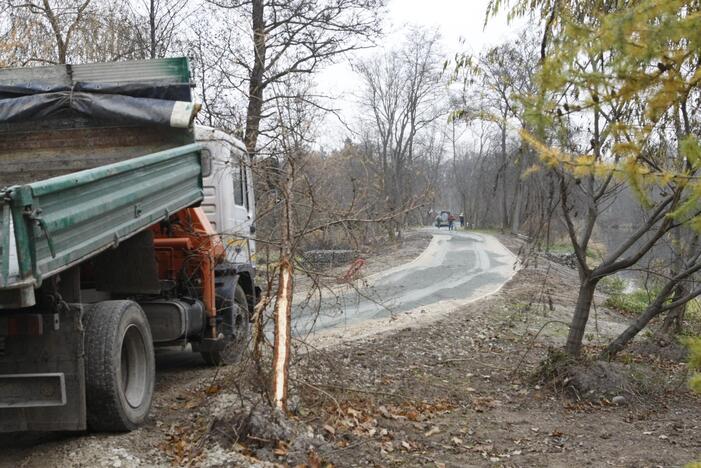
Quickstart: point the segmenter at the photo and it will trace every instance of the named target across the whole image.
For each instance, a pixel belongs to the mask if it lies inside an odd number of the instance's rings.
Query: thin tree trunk
[[[275,326],[273,364],[272,394],[274,407],[286,413],[287,405],[288,373],[291,349],[291,315],[293,295],[293,279],[294,269],[292,248],[293,236],[293,192],[291,186],[294,179],[293,161],[288,160],[285,177],[282,188],[282,195],[284,200],[283,213],[283,219],[280,225],[281,245],[281,256],[278,287],[274,312]]]
[[[254,42],[254,62],[250,77],[248,103],[246,118],[246,127],[244,137],[244,142],[248,156],[252,160],[256,155],[258,133],[261,119],[263,96],[263,83],[265,67],[266,49],[264,14],[264,0],[252,0],[252,23]],[[263,322],[264,314],[261,312],[255,316],[253,327],[257,334],[257,340],[254,344],[254,356],[260,359],[260,348],[263,338]]]
[[[678,334],[681,330],[682,326],[682,322],[686,308],[686,302],[670,310],[667,314],[659,331],[659,333],[670,335]],[[675,229],[671,234],[673,246],[675,245],[671,276],[673,277],[684,270],[684,256],[686,252],[684,247],[680,229]],[[683,282],[676,286],[672,300],[673,302],[686,295],[690,292]]]
[[[509,227],[509,215],[508,211],[507,188],[507,176],[506,158],[507,160],[506,151],[506,123],[504,123],[501,130],[501,144],[502,162],[504,170],[502,177],[502,232],[506,232]]]
[[[150,40],[150,49],[149,51],[151,60],[156,58],[156,19],[155,4],[155,0],[150,0],[149,18]]]
[[[595,291],[597,280],[593,280],[589,278],[585,278],[581,281],[577,300],[565,348],[565,351],[572,356],[577,356],[581,353],[581,348],[587,322]]]
[[[252,0],[252,24],[254,44],[254,60],[250,77],[248,103],[246,118],[246,128],[244,141],[249,157],[255,157],[263,104],[263,95],[265,86],[264,77],[266,65],[266,41],[264,11],[264,0]]]
[[[617,337],[610,343],[602,354],[603,359],[604,358],[610,359],[623,349],[650,321],[660,313],[660,309],[666,299],[666,296],[658,296],[655,301],[647,307],[643,313]]]
[[[522,185],[520,179],[516,184],[515,192],[514,197],[514,209],[512,214],[511,225],[511,234],[518,234],[520,226],[521,201],[520,198],[522,189]]]
[[[682,328],[683,320],[686,309],[686,302],[675,307],[668,312],[659,331],[659,333],[667,335],[675,335],[681,332]],[[683,284],[679,284],[676,288],[672,300],[674,302],[690,293],[690,290]]]
[[[66,64],[67,52],[68,45],[61,30],[61,27],[59,19],[53,10],[48,0],[43,0],[44,11],[51,26],[56,42],[58,64]]]
[[[276,408],[284,412],[287,410],[288,371],[291,349],[291,309],[293,296],[292,292],[293,286],[293,267],[289,258],[283,257],[280,266],[279,281],[275,309],[275,331],[273,365],[273,402]]]

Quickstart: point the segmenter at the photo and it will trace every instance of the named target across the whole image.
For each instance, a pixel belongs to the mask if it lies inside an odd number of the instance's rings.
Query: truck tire
[[[134,430],[147,418],[152,402],[155,380],[155,360],[151,333],[147,319],[141,307],[136,302],[125,300],[101,302],[84,307],[86,396],[88,426],[94,431],[118,432]]]
[[[233,364],[240,361],[247,349],[250,335],[250,325],[248,303],[247,297],[242,287],[234,281],[227,280],[216,289],[216,302],[217,310],[227,310],[233,304],[238,305],[238,312],[234,317],[234,323],[231,324],[224,320],[218,320],[218,332],[224,336],[225,343],[224,349],[213,351],[203,351],[201,355],[206,363],[211,366],[219,366]]]

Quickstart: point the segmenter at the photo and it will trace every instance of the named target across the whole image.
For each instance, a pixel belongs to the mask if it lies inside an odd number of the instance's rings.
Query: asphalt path
[[[350,285],[323,291],[322,298],[295,304],[293,311],[293,330],[298,336],[330,329],[341,329],[367,321],[388,318],[401,313],[415,313],[445,305],[455,307],[475,300],[497,291],[514,275],[516,257],[493,236],[487,234],[434,228],[428,228],[433,235],[431,242],[423,253],[413,261],[379,273]]]
[[[392,317],[399,314],[419,314],[423,311],[428,311],[452,309],[498,291],[514,274],[516,257],[493,236],[481,233],[433,228],[424,228],[434,236],[424,252],[412,261],[383,271],[357,281],[352,284],[322,289],[321,301],[316,293],[307,302],[305,293],[296,292],[293,310],[293,335],[304,338],[313,333],[334,332],[342,333],[353,327]],[[167,379],[171,373],[177,373],[184,369],[206,368],[199,354],[170,348],[160,348],[156,354],[158,376]],[[271,322],[266,329],[267,338],[273,340],[273,326]]]

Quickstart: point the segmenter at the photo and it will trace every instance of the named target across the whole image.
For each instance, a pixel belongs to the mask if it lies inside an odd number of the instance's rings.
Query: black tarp
[[[63,114],[69,109],[91,118],[119,123],[176,126],[186,126],[190,124],[195,112],[189,102],[190,98],[189,84],[160,84],[132,83],[120,84],[79,82],[70,87],[47,83],[32,82],[0,86],[0,122],[23,122],[41,120]],[[183,112],[189,113],[183,120]]]

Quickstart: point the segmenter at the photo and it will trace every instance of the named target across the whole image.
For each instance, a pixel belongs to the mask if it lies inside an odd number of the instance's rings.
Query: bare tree
[[[495,175],[494,188],[495,194],[500,201],[501,225],[502,231],[518,232],[521,224],[521,214],[526,197],[521,197],[524,184],[521,175],[524,169],[534,157],[525,145],[509,145],[511,138],[515,135],[514,127],[526,128],[528,124],[525,112],[524,100],[534,92],[534,70],[537,63],[537,39],[525,31],[516,41],[503,44],[492,48],[477,57],[466,55],[459,56],[456,60],[458,73],[456,78],[461,77],[463,86],[459,100],[452,105],[459,110],[454,114],[469,125],[476,121],[486,122],[497,128],[499,145],[498,168]]]
[[[410,197],[410,177],[418,155],[416,149],[419,134],[445,113],[441,103],[445,89],[442,82],[439,63],[438,34],[427,30],[417,29],[411,32],[404,47],[357,63],[354,68],[363,81],[364,88],[360,103],[369,117],[360,124],[372,130],[367,134],[371,139],[371,153],[376,159],[381,179],[382,192],[387,212],[400,211]],[[394,220],[388,224],[388,234],[391,239],[401,234],[402,220]]]
[[[185,1],[152,0],[142,12],[129,0],[71,0],[60,2],[49,0],[34,0],[22,3],[15,0],[4,0],[3,9],[5,16],[3,39],[13,44],[12,48],[4,52],[10,63],[21,65],[33,62],[48,63],[68,63],[95,62],[165,56],[172,49],[184,16]]]
[[[140,0],[136,2],[128,1],[130,7],[134,17],[134,28],[143,56],[151,59],[163,57],[171,50],[187,14],[188,0]]]
[[[47,35],[52,36],[54,49],[51,57],[28,57],[29,60],[43,61],[64,64],[71,49],[73,36],[87,12],[92,0],[67,0],[63,1],[37,0],[20,1],[6,0],[5,7],[12,17],[12,27],[30,31],[37,26],[45,31]]]
[[[237,10],[250,20],[250,30],[251,54],[241,50],[230,50],[231,61],[246,70],[246,83],[237,83],[233,79],[231,84],[241,87],[247,98],[246,122],[244,140],[249,156],[254,157],[258,148],[261,123],[268,115],[264,110],[266,102],[265,92],[272,84],[281,82],[292,74],[311,74],[340,55],[366,46],[380,31],[379,12],[384,4],[384,0],[297,0],[282,2],[271,0],[209,0],[220,7]],[[236,29],[241,25],[230,25]]]

